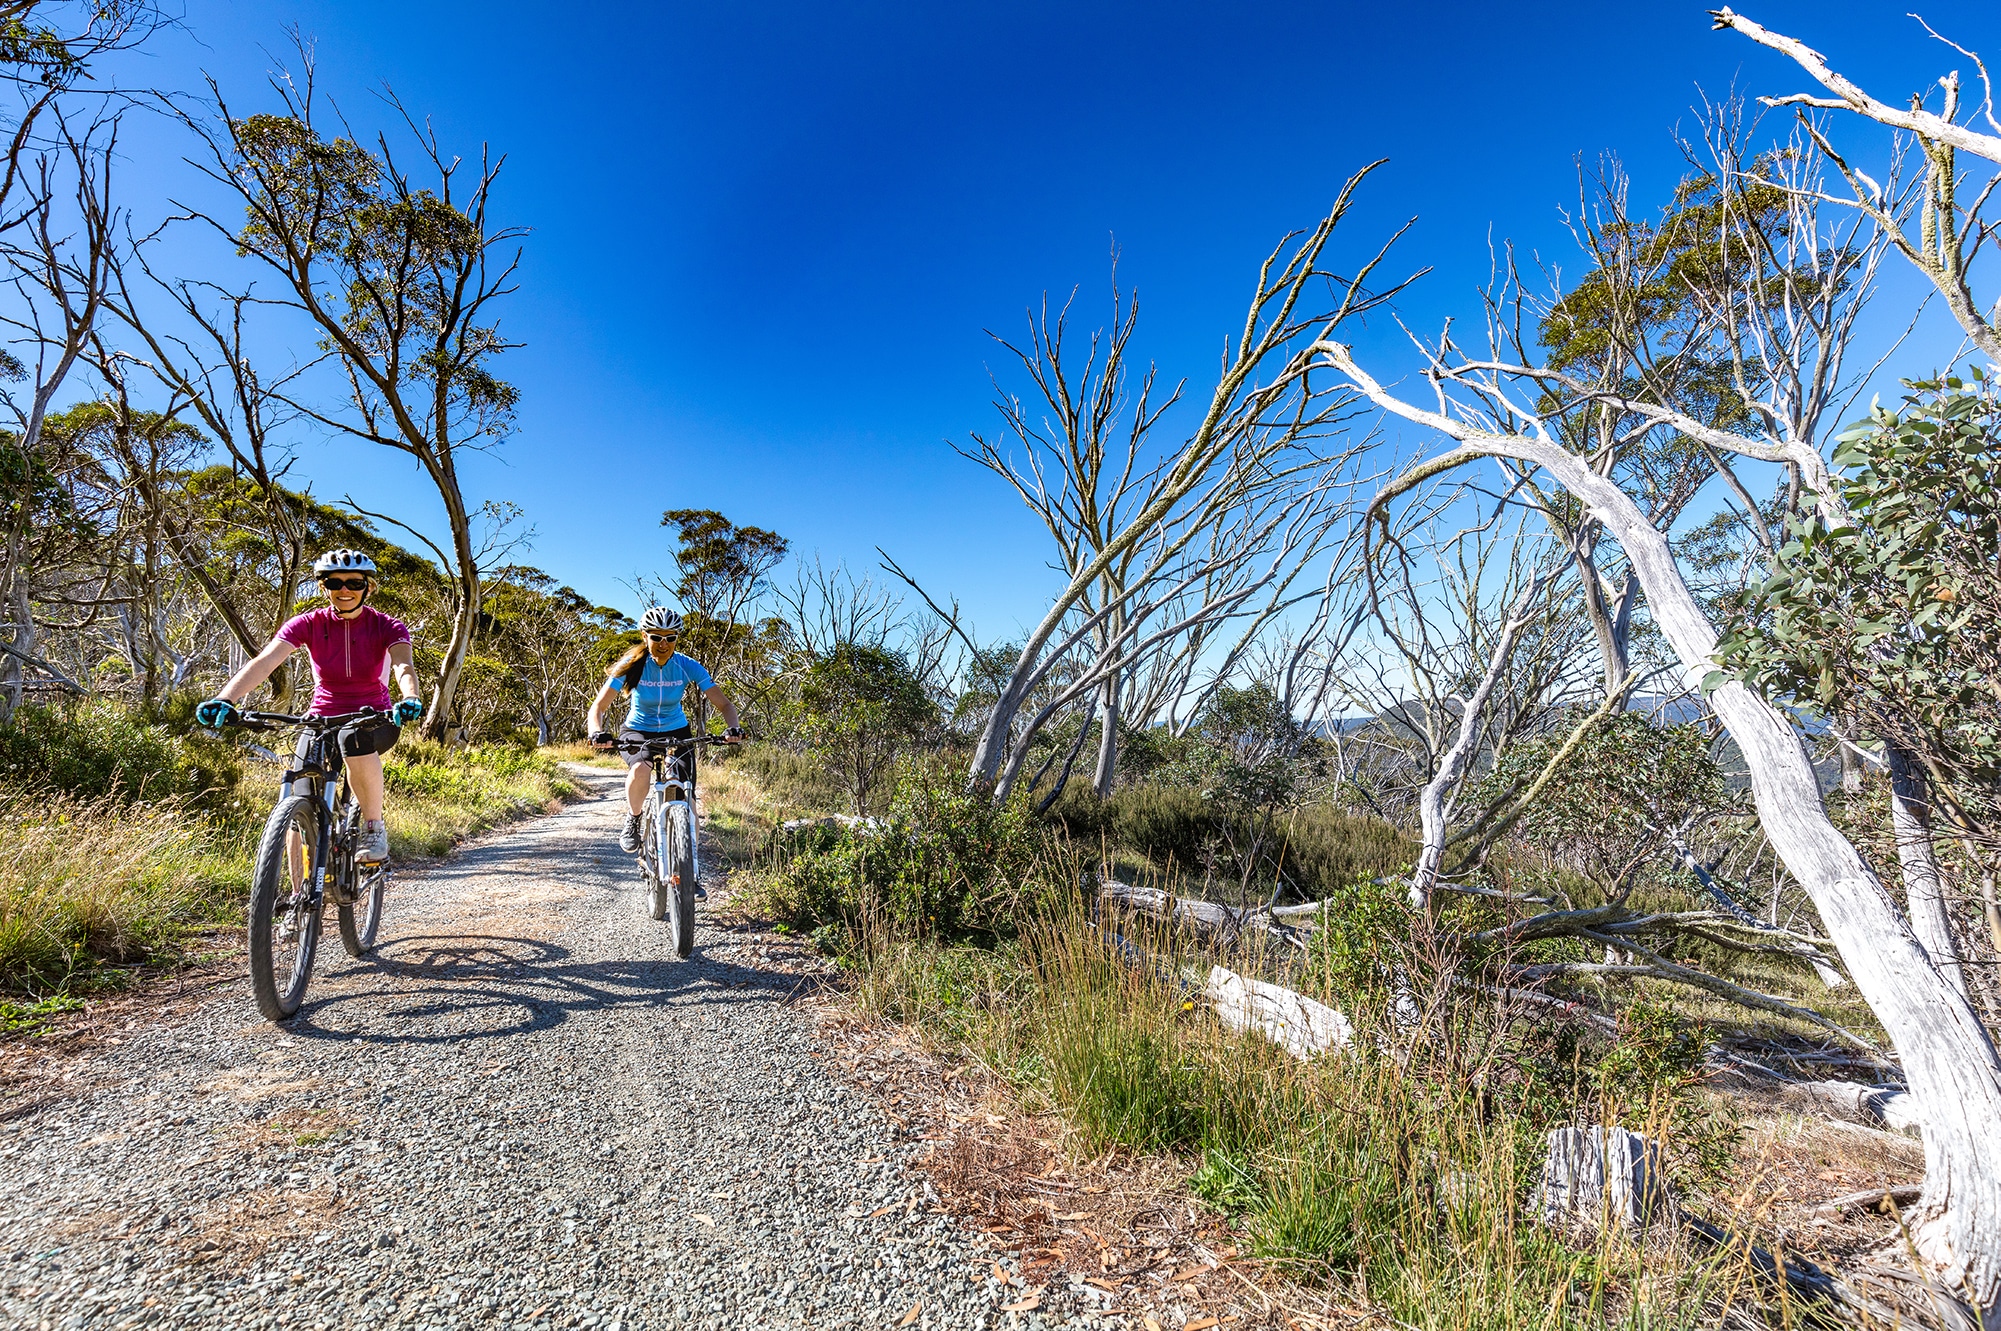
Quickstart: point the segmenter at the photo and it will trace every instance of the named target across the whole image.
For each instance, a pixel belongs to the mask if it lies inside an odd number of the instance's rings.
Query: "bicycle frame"
[[[685,751],[670,750],[663,753],[649,753],[653,774],[650,794],[661,812],[678,804],[688,807],[690,829],[699,829],[694,757],[695,747],[691,742]],[[700,876],[700,838],[697,834],[692,840],[691,849],[697,880]],[[669,788],[679,788],[682,798],[669,799]],[[685,776],[682,770],[684,762],[686,766]]]
[[[281,726],[304,725],[313,734],[305,755],[292,754],[280,783],[280,802],[293,796],[297,784],[303,780],[319,810],[317,837],[309,863],[310,893],[302,906],[313,911],[323,907],[326,886],[334,869],[332,863],[333,839],[340,811],[350,796],[345,757],[340,748],[339,732],[352,722],[389,720],[387,713],[371,710],[331,717],[311,717],[244,711],[239,723],[250,729],[273,729]]]

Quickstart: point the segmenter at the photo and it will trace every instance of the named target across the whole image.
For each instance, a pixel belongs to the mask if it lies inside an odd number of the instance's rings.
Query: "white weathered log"
[[[1828,1080],[1790,1084],[1785,1088],[1782,1097],[1850,1122],[1921,1138],[1924,1126],[1917,1100],[1901,1087],[1881,1087],[1846,1081]]]
[[[1107,878],[1100,880],[1099,901],[1182,926],[1227,945],[1248,934],[1261,935],[1276,943],[1299,945],[1300,939],[1287,929],[1272,922],[1269,909],[1238,910],[1212,902],[1172,896],[1161,889],[1131,885]]]
[[[1635,1133],[1616,1127],[1587,1126],[1558,1128],[1549,1133],[1542,1175],[1531,1200],[1546,1225],[1584,1224],[1596,1230],[1616,1225],[1638,1229],[1671,1212],[1673,1204],[1658,1145]]]
[[[1256,1031],[1304,1061],[1332,1049],[1344,1048],[1353,1039],[1353,1027],[1341,1012],[1283,987],[1243,976],[1219,966],[1211,968],[1203,993],[1221,1021],[1235,1031]]]
[[[840,827],[852,830],[875,831],[882,829],[883,820],[872,816],[860,816],[839,814],[788,820],[779,824],[782,832],[793,832],[824,827]]]

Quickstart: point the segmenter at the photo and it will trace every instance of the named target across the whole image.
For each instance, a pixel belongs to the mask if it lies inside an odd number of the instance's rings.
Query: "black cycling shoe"
[[[693,895],[694,899],[699,901],[706,900],[706,890],[698,884],[693,889]]]
[[[619,844],[622,851],[628,854],[635,854],[639,852],[641,844],[641,816],[629,814],[620,837]]]

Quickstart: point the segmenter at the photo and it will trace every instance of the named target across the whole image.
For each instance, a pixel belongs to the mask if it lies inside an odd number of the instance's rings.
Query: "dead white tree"
[[[13,299],[0,313],[0,333],[9,345],[0,349],[0,375],[22,387],[0,387],[0,402],[11,417],[13,438],[7,442],[25,479],[41,464],[44,428],[55,398],[85,357],[105,299],[118,216],[111,199],[112,169],[117,150],[118,120],[99,120],[77,133],[59,119],[59,143],[30,162],[32,202],[15,221],[0,249],[0,285],[11,290]],[[35,510],[25,484],[12,508],[0,572],[0,610],[10,622],[0,661],[0,721],[7,720],[21,703],[27,667],[68,679],[38,655],[40,639],[34,602],[34,570],[27,559]]]
[[[1984,304],[1972,292],[1972,266],[1982,247],[1995,238],[1996,226],[1983,212],[2001,179],[2001,173],[1991,173],[1970,203],[1962,195],[1969,182],[1958,161],[1959,152],[2001,166],[2001,119],[1997,119],[1990,73],[1976,54],[1938,37],[1975,65],[1983,94],[1977,107],[1963,106],[1958,71],[1940,77],[1941,108],[1935,113],[1917,96],[1902,107],[1884,103],[1829,66],[1822,55],[1795,38],[1771,31],[1726,7],[1711,12],[1716,30],[1732,29],[1788,57],[1833,96],[1799,94],[1759,99],[1766,105],[1849,112],[1911,137],[1923,154],[1925,171],[1916,208],[1905,208],[1901,191],[1876,181],[1838,155],[1819,129],[1801,120],[1845,178],[1853,193],[1843,200],[1814,189],[1816,196],[1851,206],[1871,220],[1917,270],[1932,283],[1967,336],[1991,360],[2001,360],[2001,332],[1996,329],[1993,303]],[[1982,119],[1992,134],[1973,127]],[[1909,235],[1915,221],[1918,235]]]
[[[1016,470],[1001,445],[978,441],[972,456],[1007,477],[1026,500],[1053,516],[1058,547],[1077,552],[1060,563],[1065,583],[1025,642],[975,747],[969,782],[991,790],[998,786],[1015,735],[1017,713],[1036,682],[1047,674],[1047,656],[1080,605],[1093,604],[1086,621],[1113,641],[1138,641],[1129,610],[1132,598],[1182,577],[1190,546],[1262,491],[1291,480],[1309,462],[1298,450],[1332,428],[1352,399],[1320,391],[1305,345],[1391,297],[1403,284],[1378,290],[1368,285],[1388,246],[1346,278],[1323,269],[1321,256],[1371,166],[1347,181],[1329,213],[1311,231],[1286,238],[1263,263],[1242,331],[1226,347],[1222,370],[1195,429],[1181,445],[1154,458],[1147,440],[1159,413],[1151,405],[1151,376],[1129,416],[1125,415],[1124,337],[1131,329],[1126,315],[1104,347],[1106,360],[1088,364],[1078,393],[1043,336],[1025,358],[1053,409],[1050,428],[1029,433],[1026,470]],[[1028,415],[1004,399],[1002,413],[1011,426],[1027,424]]]
[[[1717,681],[1708,699],[1744,754],[1761,823],[1785,866],[1809,893],[1837,950],[1899,1052],[1913,1092],[1926,1107],[1927,1189],[1913,1228],[1919,1254],[1951,1285],[1964,1286],[1993,1323],[2001,1304],[2001,1161],[1990,1145],[2001,1138],[2001,1060],[1971,1006],[1936,966],[1873,870],[1829,819],[1806,748],[1790,719],[1742,683]],[[1591,510],[1621,544],[1642,586],[1654,622],[1674,648],[1691,680],[1707,677],[1715,670],[1716,631],[1688,586],[1668,541],[1627,493],[1564,443],[1535,407],[1535,393],[1512,394],[1499,373],[1433,356],[1426,372],[1436,387],[1437,409],[1410,404],[1361,367],[1344,344],[1321,341],[1318,352],[1382,409],[1455,442],[1455,446],[1419,466],[1429,476],[1480,460],[1502,457],[1540,470]],[[1797,440],[1774,445],[1730,437],[1712,441],[1742,455],[1794,460]],[[1796,457],[1804,469],[1820,460]]]

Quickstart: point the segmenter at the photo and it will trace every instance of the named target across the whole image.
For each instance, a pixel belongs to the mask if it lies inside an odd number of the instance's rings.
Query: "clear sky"
[[[983,330],[1019,333],[1029,303],[1076,287],[1087,327],[1107,312],[1111,246],[1141,301],[1140,353],[1200,389],[1265,253],[1288,229],[1312,223],[1357,166],[1387,156],[1336,248],[1354,257],[1415,214],[1398,269],[1435,268],[1402,308],[1418,327],[1473,310],[1493,237],[1575,266],[1559,213],[1576,195],[1576,158],[1616,151],[1648,199],[1661,198],[1682,169],[1670,135],[1703,90],[1801,91],[1789,64],[1732,33],[1713,34],[1701,3],[1150,3],[533,5],[432,0],[187,0],[184,26],[126,65],[121,80],[192,89],[207,70],[239,106],[255,110],[292,25],[316,41],[321,81],[357,128],[387,121],[371,90],[387,82],[461,152],[505,152],[498,219],[533,228],[503,328],[527,344],[498,366],[523,392],[516,437],[468,470],[468,496],[519,501],[539,530],[531,560],[598,599],[628,602],[619,579],[665,564],[664,508],[709,507],[865,569],[880,544],[937,591],[959,596],[989,637],[1036,617],[1048,580],[1036,528],[995,479],[954,455],[947,442],[994,425],[986,368],[1003,364]],[[1892,101],[1963,61],[1927,40],[1901,1],[1747,0],[1746,14],[1807,41]],[[414,467],[307,438],[301,472],[326,499],[346,492],[421,524],[438,512]],[[142,218],[197,190],[168,135],[142,127],[130,133],[124,200]],[[1996,26],[1993,4],[1955,0],[1924,11],[1934,25],[1977,50]],[[1389,360],[1394,328],[1381,322],[1358,342]],[[212,255],[210,277],[232,281],[231,259]]]

